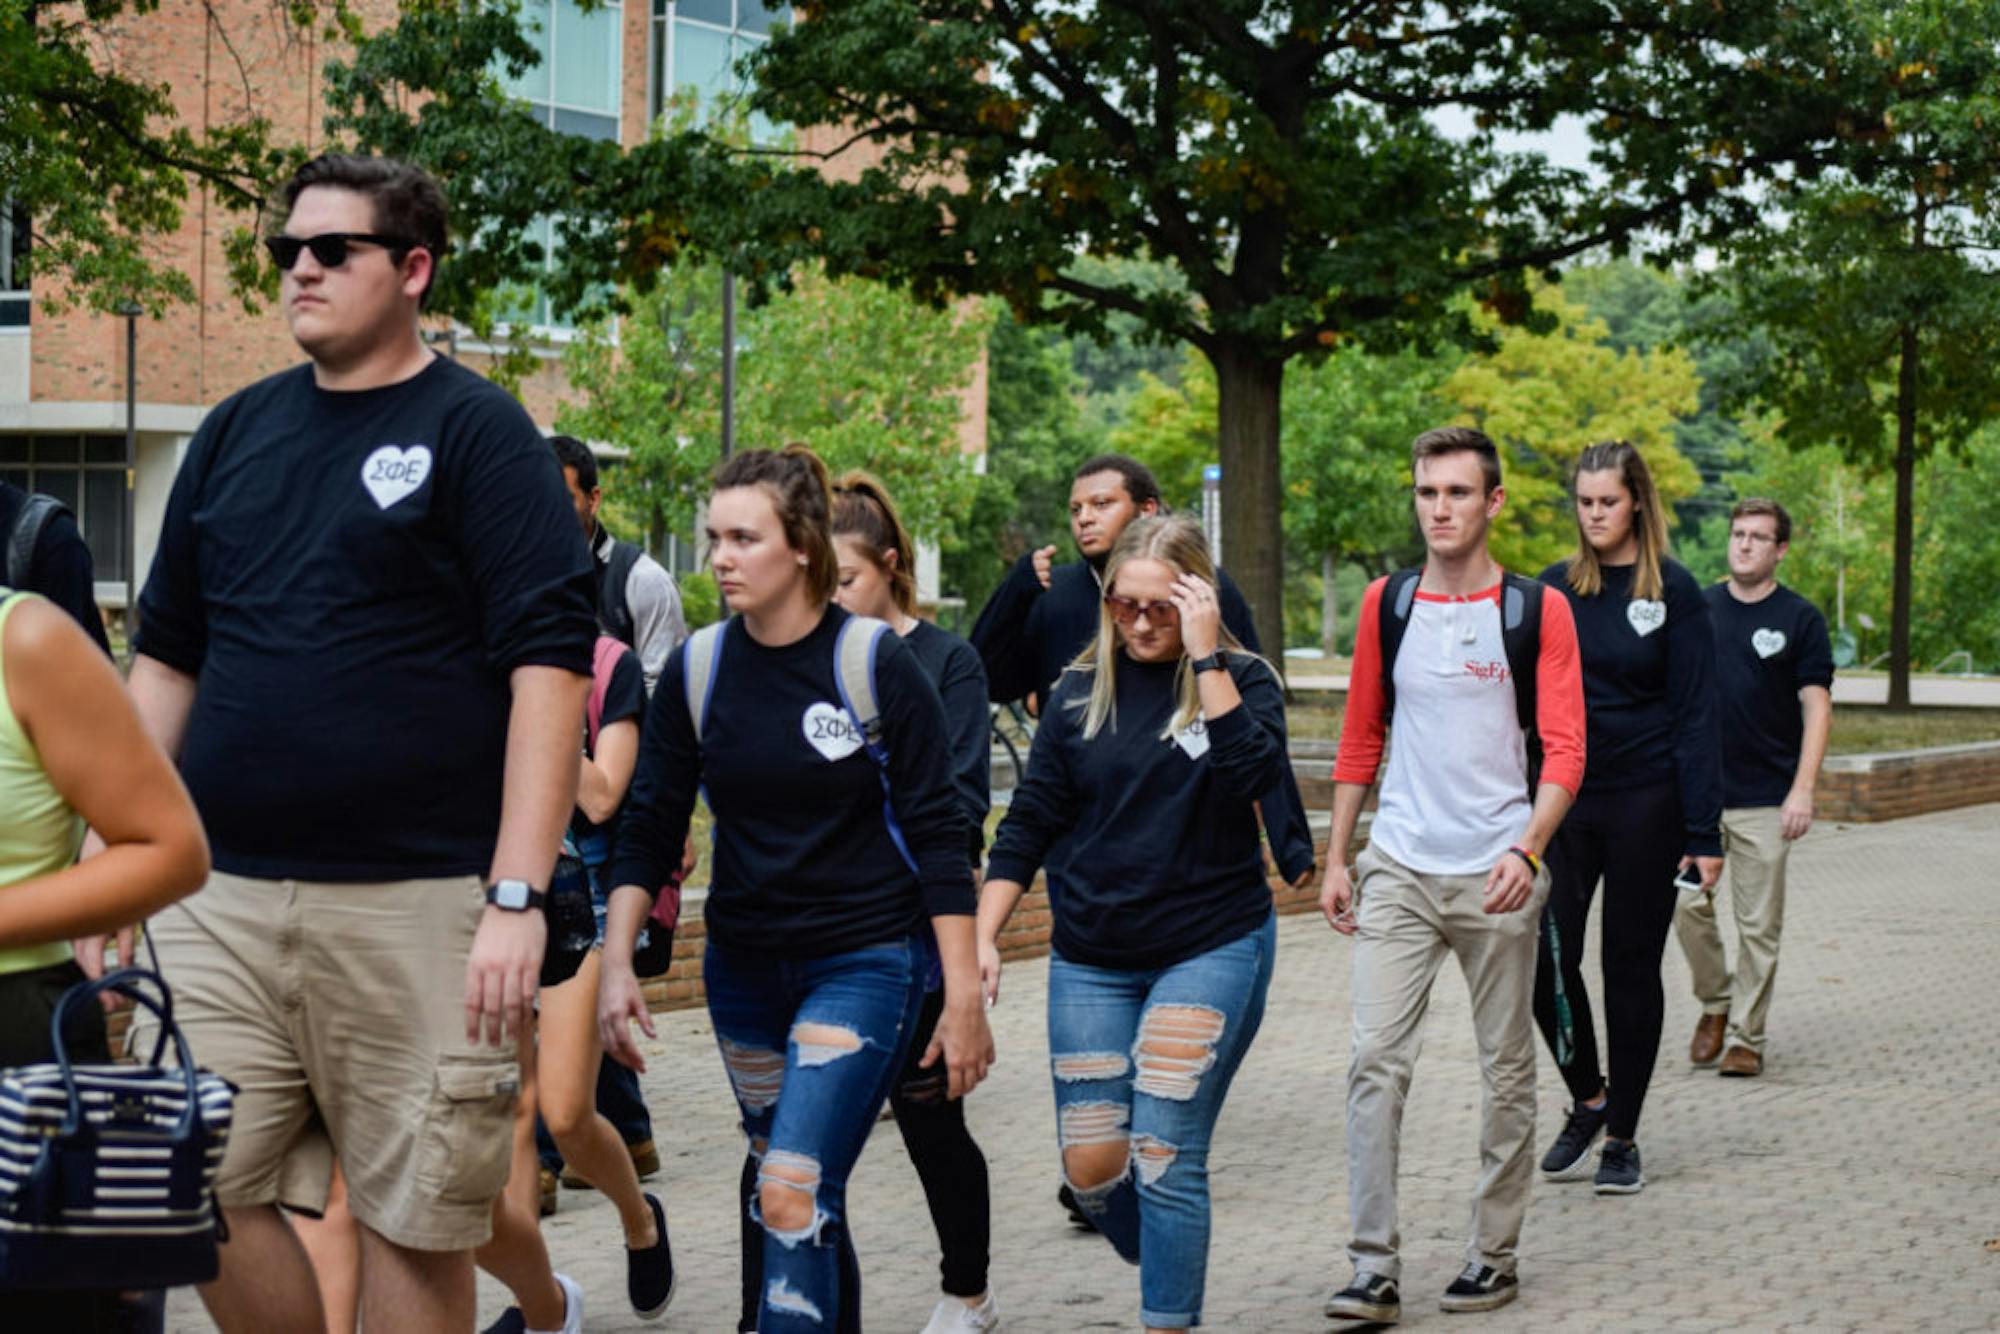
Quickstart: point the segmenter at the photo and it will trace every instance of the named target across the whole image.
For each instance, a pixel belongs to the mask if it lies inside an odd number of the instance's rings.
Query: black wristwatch
[[[485,895],[487,903],[510,912],[538,911],[544,908],[546,897],[545,893],[536,889],[525,880],[515,879],[502,879],[487,885]]]
[[[1210,654],[1200,658],[1192,659],[1191,664],[1192,671],[1196,674],[1208,671],[1227,671],[1226,662],[1222,651],[1218,649]]]

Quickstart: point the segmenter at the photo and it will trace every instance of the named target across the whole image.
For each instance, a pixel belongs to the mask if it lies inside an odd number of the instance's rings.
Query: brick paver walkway
[[[1669,942],[1663,1054],[1640,1134],[1650,1184],[1639,1197],[1598,1199],[1586,1184],[1536,1185],[1522,1246],[1522,1300],[1493,1316],[1445,1317],[1434,1300],[1459,1267],[1476,1156],[1478,1082],[1463,986],[1449,963],[1438,984],[1406,1116],[1402,1176],[1406,1326],[1492,1329],[1994,1329],[2000,1316],[2000,1172],[2000,807],[1986,806],[1883,825],[1817,828],[1793,856],[1790,910],[1765,1077],[1731,1081],[1687,1067],[1684,1048],[1697,1013],[1677,943]],[[1269,1013],[1219,1128],[1213,1158],[1215,1217],[1206,1320],[1213,1329],[1326,1331],[1320,1304],[1347,1276],[1343,1101],[1351,946],[1314,918],[1286,918]],[[663,1014],[646,1084],[666,1165],[661,1175],[683,1280],[663,1325],[642,1326],[625,1307],[615,1216],[594,1194],[569,1192],[545,1231],[559,1266],[585,1283],[589,1330],[732,1330],[738,1284],[734,1188],[741,1147],[705,1015]],[[1009,1331],[1135,1329],[1138,1279],[1100,1240],[1072,1232],[1053,1200],[1057,1168],[1043,1034],[1044,962],[1010,965],[994,1020],[1002,1061],[970,1106],[994,1181],[994,1282]],[[870,1331],[918,1331],[935,1300],[936,1246],[920,1190],[892,1125],[879,1125],[851,1189]],[[1538,1146],[1560,1125],[1564,1095],[1544,1052]],[[173,1302],[174,1328],[208,1327],[184,1293]],[[480,1278],[482,1324],[505,1304],[502,1290]]]

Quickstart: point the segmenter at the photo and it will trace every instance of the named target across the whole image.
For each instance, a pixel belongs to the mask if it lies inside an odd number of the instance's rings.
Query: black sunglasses
[[[317,263],[324,268],[338,268],[347,261],[349,245],[356,243],[374,245],[390,250],[399,263],[402,254],[421,247],[421,243],[404,237],[364,233],[329,232],[305,238],[282,234],[267,236],[263,242],[280,272],[291,272],[302,251],[309,249]]]

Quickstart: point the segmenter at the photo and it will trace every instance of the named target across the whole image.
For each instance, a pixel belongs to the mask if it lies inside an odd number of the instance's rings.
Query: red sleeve
[[[1333,779],[1339,783],[1373,784],[1382,758],[1385,727],[1380,650],[1380,604],[1387,578],[1377,578],[1365,591],[1359,616],[1342,729],[1335,760]]]
[[[1585,770],[1585,709],[1578,643],[1571,606],[1562,591],[1550,585],[1544,591],[1537,674],[1536,721],[1544,755],[1539,781],[1563,786],[1573,796],[1579,791]]]

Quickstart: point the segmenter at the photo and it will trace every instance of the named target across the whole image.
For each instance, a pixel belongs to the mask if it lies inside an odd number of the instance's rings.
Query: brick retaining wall
[[[2000,741],[1874,754],[1833,756],[1824,761],[1816,794],[1816,814],[1819,819],[1849,822],[1876,822],[2000,800]]]

